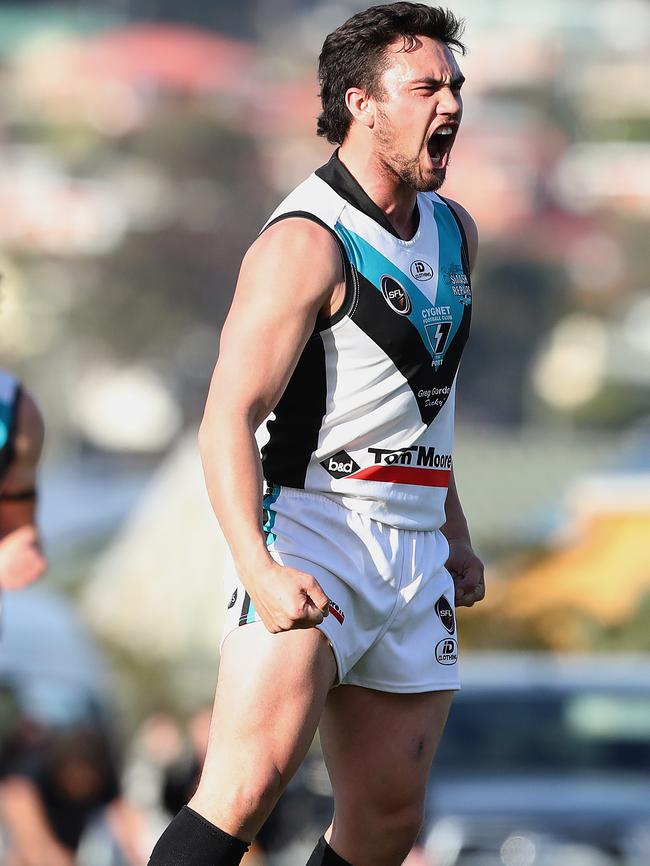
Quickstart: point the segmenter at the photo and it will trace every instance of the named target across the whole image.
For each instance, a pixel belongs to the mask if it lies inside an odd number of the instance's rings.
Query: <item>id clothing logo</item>
[[[334,478],[338,479],[346,477],[357,471],[361,468],[346,451],[342,450],[322,461],[320,465]]]
[[[457,643],[455,639],[451,638],[446,638],[438,642],[435,649],[435,657],[439,664],[446,665],[451,665],[456,663],[458,658]]]
[[[421,260],[417,260],[411,263],[410,270],[411,276],[418,281],[426,281],[433,278],[433,270],[429,264]]]

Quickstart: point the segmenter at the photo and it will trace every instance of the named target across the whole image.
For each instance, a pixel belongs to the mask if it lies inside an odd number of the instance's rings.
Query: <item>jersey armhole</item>
[[[313,333],[319,333],[328,329],[343,319],[350,311],[354,303],[355,291],[355,284],[351,266],[343,242],[334,229],[314,214],[307,211],[289,211],[283,213],[271,220],[265,225],[260,234],[270,227],[285,219],[292,218],[301,218],[310,220],[327,230],[335,240],[341,256],[345,282],[345,293],[342,305],[332,316],[325,316],[319,309]]]
[[[456,211],[448,199],[438,194],[437,194],[442,201],[446,204],[455,220],[461,236],[461,252],[463,265],[465,269],[466,275],[471,285],[471,273],[469,255],[469,250],[467,236],[461,220]]]

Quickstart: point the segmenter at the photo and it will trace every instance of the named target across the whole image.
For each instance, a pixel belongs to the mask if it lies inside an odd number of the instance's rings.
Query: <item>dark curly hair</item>
[[[379,81],[387,65],[385,49],[397,39],[403,38],[405,50],[413,49],[417,36],[425,36],[442,41],[450,48],[457,49],[464,55],[466,46],[460,41],[464,27],[463,21],[455,17],[452,12],[441,7],[431,7],[421,3],[396,2],[390,4],[371,7],[354,15],[326,37],[319,59],[319,77],[322,111],[317,122],[317,134],[334,144],[341,144],[346,137],[352,117],[345,103],[345,93],[351,87],[360,87],[370,96],[380,96]]]

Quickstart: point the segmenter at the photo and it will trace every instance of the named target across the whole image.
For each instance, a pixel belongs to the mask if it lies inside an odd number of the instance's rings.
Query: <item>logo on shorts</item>
[[[339,605],[330,598],[329,601],[329,613],[342,625],[345,619],[345,615]]]
[[[453,634],[455,630],[455,622],[454,611],[452,606],[443,594],[438,600],[435,605],[435,610],[439,617],[444,628],[451,634]]]
[[[433,271],[429,264],[420,260],[415,260],[410,267],[410,272],[414,279],[421,281],[430,280],[433,276]]]
[[[329,474],[336,479],[344,478],[359,470],[361,468],[346,451],[342,450],[319,463]]]
[[[412,306],[410,298],[403,286],[393,278],[387,275],[381,276],[381,291],[386,301],[393,310],[402,316],[406,316],[411,312]]]
[[[229,610],[235,605],[237,597],[237,588],[236,588],[233,593],[227,606],[228,611]]]
[[[447,638],[438,642],[435,651],[436,660],[441,664],[446,665],[451,665],[456,663],[458,657],[456,640],[452,638]]]

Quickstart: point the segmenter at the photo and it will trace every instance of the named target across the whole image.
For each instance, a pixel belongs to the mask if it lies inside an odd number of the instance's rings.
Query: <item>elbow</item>
[[[258,401],[243,405],[221,402],[218,412],[218,418],[214,407],[206,410],[200,424],[197,436],[199,453],[203,462],[212,454],[233,439],[240,439],[244,436],[249,435],[254,436],[259,424],[268,416],[269,408]]]

